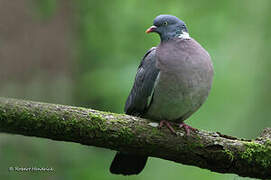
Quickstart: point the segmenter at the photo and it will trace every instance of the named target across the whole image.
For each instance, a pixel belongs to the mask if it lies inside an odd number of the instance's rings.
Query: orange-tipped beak
[[[156,26],[152,26],[145,31],[147,33],[156,32],[154,31],[158,28]]]

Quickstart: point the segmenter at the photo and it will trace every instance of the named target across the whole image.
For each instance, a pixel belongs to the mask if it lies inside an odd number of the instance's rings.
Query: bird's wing
[[[146,111],[153,93],[155,82],[159,73],[159,71],[156,67],[155,65],[156,61],[156,57],[155,55],[156,51],[156,47],[153,47],[145,54],[138,68],[133,87],[126,101],[125,108],[125,113],[130,115],[139,116],[143,115]]]

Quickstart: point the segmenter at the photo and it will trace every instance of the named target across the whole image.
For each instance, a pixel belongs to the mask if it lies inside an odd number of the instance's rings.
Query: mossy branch
[[[0,132],[17,134],[47,138],[62,141],[68,141],[116,150],[147,155],[173,161],[184,164],[196,166],[220,173],[234,173],[239,175],[264,179],[271,178],[271,140],[270,142],[271,131],[269,128],[265,129],[261,136],[253,140],[244,140],[214,132],[208,132],[200,130],[196,132],[192,132],[190,136],[186,136],[183,130],[176,127],[178,135],[174,135],[165,128],[159,129],[155,126],[156,124],[148,120],[131,116],[106,112],[83,108],[52,104],[27,101],[4,98],[0,98]]]

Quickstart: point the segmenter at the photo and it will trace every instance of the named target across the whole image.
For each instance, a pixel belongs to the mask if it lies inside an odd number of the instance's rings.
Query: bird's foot
[[[160,121],[159,126],[159,128],[162,128],[165,124],[169,130],[174,134],[176,134],[175,130],[173,128],[169,122],[165,120],[161,120],[163,121]]]
[[[187,135],[189,136],[190,134],[191,129],[192,131],[196,131],[197,129],[190,126],[182,122],[179,126],[181,129],[183,127],[185,130]]]

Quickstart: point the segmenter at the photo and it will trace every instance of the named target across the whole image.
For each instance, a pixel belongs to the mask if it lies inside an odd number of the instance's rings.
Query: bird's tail
[[[139,174],[144,168],[146,164],[147,160],[148,157],[146,156],[137,155],[133,154],[129,154],[120,152],[117,152],[112,163],[111,162],[110,171],[111,173],[116,174],[128,175]]]

